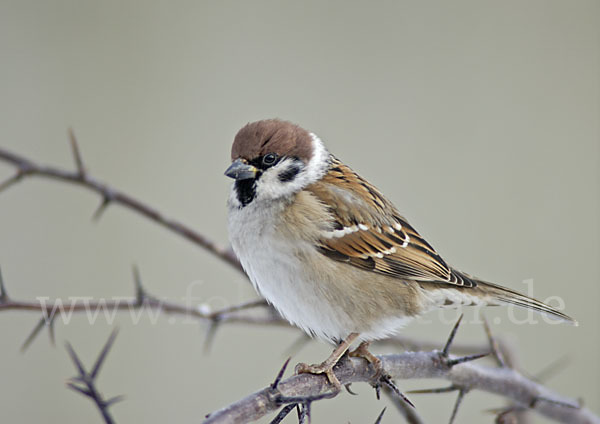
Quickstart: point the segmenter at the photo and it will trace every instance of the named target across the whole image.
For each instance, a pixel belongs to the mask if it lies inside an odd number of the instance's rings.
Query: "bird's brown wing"
[[[324,233],[322,237],[317,243],[321,252],[332,259],[364,269],[405,280],[429,281],[469,287],[477,284],[465,275],[450,268],[429,243],[400,215],[392,204],[374,187],[348,167],[334,159],[329,171],[321,180],[307,188],[324,204],[328,207],[333,220],[332,229]]]

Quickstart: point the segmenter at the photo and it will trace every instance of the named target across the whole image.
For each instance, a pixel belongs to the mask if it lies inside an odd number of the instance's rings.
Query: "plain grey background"
[[[600,412],[599,323],[600,232],[599,225],[600,9],[598,1],[531,0],[523,1],[245,1],[56,1],[0,0],[0,145],[45,163],[73,167],[66,136],[69,126],[75,130],[90,173],[128,192],[224,244],[227,240],[225,205],[230,183],[223,175],[234,133],[248,121],[271,117],[289,119],[320,135],[331,151],[380,188],[451,264],[482,277],[525,292],[524,280],[532,279],[536,298],[560,297],[581,326],[511,323],[506,309],[489,310],[494,332],[517,348],[522,368],[532,375],[564,356],[569,361],[546,384],[573,398],[583,397],[588,408]],[[68,339],[89,365],[115,324],[121,331],[101,375],[100,386],[106,395],[126,394],[126,401],[112,408],[118,422],[198,422],[206,414],[270,383],[299,331],[226,325],[217,335],[211,354],[203,354],[204,327],[161,316],[155,325],[143,318],[135,325],[127,313],[119,314],[111,326],[101,316],[93,326],[82,314],[57,327],[57,346],[52,348],[45,333],[22,355],[18,348],[39,317],[29,312],[0,314],[0,409],[5,422],[101,422],[91,403],[65,388],[65,381],[75,373],[62,345]],[[256,297],[244,278],[202,250],[126,210],[112,206],[98,224],[89,219],[99,200],[82,189],[38,179],[24,182],[0,194],[0,263],[10,294],[16,298],[132,295],[130,264],[138,263],[148,290],[154,295],[180,301],[190,286],[199,302],[217,307]],[[377,401],[368,385],[354,385],[359,397],[347,396],[313,405],[314,422],[373,422],[387,401]],[[494,417],[484,411],[504,405],[502,398],[474,392],[466,398],[457,422],[491,422]],[[436,396],[410,396],[427,422],[444,422],[450,414],[455,394]],[[443,343],[452,321],[433,314],[407,327],[404,334]],[[485,343],[484,331],[469,312],[457,339],[461,342]],[[293,361],[316,362],[329,354],[329,345],[314,341],[295,355]],[[402,390],[443,385],[442,381],[399,381]],[[0,178],[11,176],[11,168],[0,163]],[[382,422],[398,422],[392,407]]]

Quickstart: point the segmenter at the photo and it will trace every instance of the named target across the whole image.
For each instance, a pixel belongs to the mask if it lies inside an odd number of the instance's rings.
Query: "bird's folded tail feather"
[[[574,325],[578,325],[577,321],[564,313],[542,302],[512,290],[492,283],[476,280],[477,284],[476,290],[478,289],[491,298],[491,299],[503,304],[514,305],[550,315],[561,320],[566,321]]]
[[[460,280],[468,280],[469,285],[460,285],[437,282],[420,282],[419,286],[423,289],[423,293],[430,303],[429,308],[471,306],[485,306],[512,305],[533,310],[576,325],[577,321],[557,309],[537,300],[505,287],[477,279],[467,274],[453,270]]]

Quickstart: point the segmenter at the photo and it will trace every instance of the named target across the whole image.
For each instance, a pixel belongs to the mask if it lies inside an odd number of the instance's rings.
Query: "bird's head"
[[[275,119],[268,119],[247,124],[235,136],[231,153],[232,164],[226,170],[225,175],[235,180],[231,201],[239,207],[244,207],[253,202],[269,201],[288,198],[312,183],[318,180],[326,173],[329,162],[329,154],[320,139],[315,135],[292,123]]]

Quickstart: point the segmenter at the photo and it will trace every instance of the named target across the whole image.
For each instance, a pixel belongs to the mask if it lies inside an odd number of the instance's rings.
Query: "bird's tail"
[[[541,313],[550,315],[559,319],[570,323],[574,325],[578,325],[577,321],[564,313],[542,302],[507,288],[491,283],[481,281],[477,281],[479,288],[494,300],[500,303],[505,304],[514,305],[536,311]]]
[[[425,289],[430,293],[436,292],[435,298],[438,306],[484,305],[514,305],[536,311],[540,313],[547,314],[556,318],[570,323],[574,325],[578,325],[577,321],[559,310],[552,307],[542,302],[505,287],[477,279],[458,271],[454,270],[452,271],[468,283],[463,286],[448,285],[442,289],[438,283],[434,289],[431,285]]]

